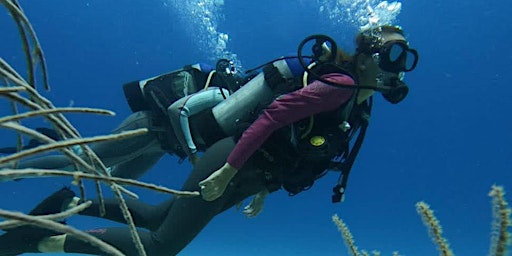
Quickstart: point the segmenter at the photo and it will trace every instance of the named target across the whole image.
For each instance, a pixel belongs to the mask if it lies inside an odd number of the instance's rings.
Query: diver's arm
[[[248,205],[244,207],[243,214],[250,218],[255,217],[261,213],[262,212],[265,199],[268,195],[270,193],[268,189],[264,189],[255,195],[254,196],[252,200]]]
[[[319,81],[315,81],[303,88],[285,95],[273,101],[270,105],[249,128],[245,130],[235,147],[229,156],[227,162],[236,169],[240,169],[253,154],[271,135],[275,131],[285,126],[316,114],[334,110],[350,99],[353,92],[352,89],[334,87]],[[324,79],[341,84],[354,85],[353,79],[346,75],[335,73],[323,76]]]
[[[334,110],[350,99],[353,90],[345,88],[340,88],[326,85],[319,81],[314,81],[313,83],[297,91],[287,94],[273,102],[253,124],[245,131],[228,158],[226,164],[207,178],[199,183],[202,191],[202,198],[208,201],[213,201],[223,194],[229,182],[249,158],[270,136],[274,131],[289,124],[318,113]],[[354,85],[354,81],[348,76],[341,74],[328,74],[323,78],[335,82],[350,85]]]

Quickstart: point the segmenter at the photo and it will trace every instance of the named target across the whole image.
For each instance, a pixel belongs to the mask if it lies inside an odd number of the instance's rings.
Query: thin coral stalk
[[[113,192],[120,204],[119,205],[122,211],[124,219],[129,223],[132,223],[132,225],[129,225],[129,228],[132,239],[140,256],[146,256],[146,253],[143,245],[139,235],[138,236],[137,230],[134,224],[133,219],[127,206],[126,203],[119,190],[114,187],[112,187]]]
[[[26,107],[36,110],[52,108],[55,108],[51,106],[46,108],[45,99],[40,96],[36,93],[34,93],[32,88],[26,86],[27,92],[31,93],[32,98],[38,102],[34,102],[19,95],[14,93],[0,94],[1,95],[10,99],[11,100],[19,103]],[[61,115],[58,114],[54,115],[45,115],[46,118],[51,122],[54,127],[56,127],[57,131],[64,135],[63,137],[69,138],[73,138],[80,137],[78,131]]]
[[[37,37],[31,25],[20,6],[16,0],[0,0],[0,4],[2,4],[8,9],[18,26],[27,62],[28,76],[29,84],[13,68],[0,57],[0,76],[7,86],[10,82],[25,88],[29,95],[28,99],[20,96],[16,93],[2,93],[1,96],[6,96],[13,102],[18,102],[35,110],[48,109],[55,108],[51,102],[39,94],[35,89],[35,78],[34,71],[37,64],[41,64],[41,70],[43,78],[43,82],[46,89],[49,88],[47,76],[45,60]],[[72,138],[76,139],[81,137],[78,132],[61,113],[50,114],[45,116],[65,139]],[[123,188],[109,181],[107,181],[119,201],[121,205],[121,209],[130,228],[135,231],[135,227],[120,192]],[[91,161],[91,162],[99,167],[99,173],[106,176],[110,176],[105,166],[90,148],[86,145],[82,145],[83,152]],[[137,233],[132,231],[133,240],[137,243],[136,246],[139,250],[140,255],[145,255],[143,248]],[[71,153],[73,162],[80,161],[84,161],[81,159],[77,160],[73,158],[75,155]],[[31,52],[30,46],[33,46],[33,52]],[[1,162],[6,158],[0,158]],[[35,60],[32,58],[35,54]],[[65,148],[64,152],[67,152]]]
[[[8,9],[17,25],[19,30],[20,37],[22,41],[23,48],[26,55],[28,73],[30,84],[35,87],[35,65],[40,62],[41,65],[42,72],[43,78],[43,83],[46,90],[49,90],[48,78],[44,56],[39,41],[33,28],[27,17],[25,15],[19,4],[15,1],[2,0],[0,3],[4,5]],[[29,37],[34,49],[33,53],[31,52],[30,48]],[[32,54],[35,55],[37,62],[33,60]]]
[[[6,62],[1,57],[0,60],[0,76],[18,85],[27,88],[31,86],[25,81],[23,77],[22,77]]]
[[[46,109],[31,111],[19,114],[4,117],[0,118],[0,123],[12,121],[16,121],[27,118],[31,117],[51,114],[60,113],[88,113],[106,115],[114,116],[116,114],[111,111],[101,109],[85,108],[55,108],[51,109]]]
[[[446,239],[442,235],[442,228],[438,220],[431,209],[429,205],[424,202],[418,202],[416,205],[417,212],[422,218],[424,224],[429,230],[429,234],[431,235],[433,242],[437,245],[440,252],[442,256],[452,256],[454,255],[450,248],[448,243]]]
[[[116,134],[110,135],[97,136],[89,138],[85,138],[69,139],[63,141],[59,141],[51,144],[42,145],[34,148],[29,149],[10,155],[0,158],[0,164],[5,163],[11,161],[18,160],[24,157],[31,156],[35,154],[41,153],[57,149],[78,145],[96,142],[127,138],[128,137],[137,136],[146,133],[148,129],[137,129],[139,130],[128,131]]]
[[[10,86],[8,87],[0,87],[0,94],[3,94],[16,92],[20,92],[25,90],[25,88],[21,86]]]
[[[493,221],[492,226],[491,245],[489,255],[492,256],[502,256],[507,254],[507,248],[510,244],[510,238],[511,236],[507,229],[511,226],[511,221],[510,217],[511,213],[511,209],[509,208],[504,196],[505,194],[503,187],[499,186],[493,185],[490,192],[489,191],[489,196],[492,197]]]
[[[6,123],[0,123],[0,126],[12,129],[20,133],[26,134],[40,141],[45,142],[49,144],[56,143],[56,141],[37,131],[26,127],[14,122],[10,122]],[[75,165],[76,163],[76,167],[77,171],[82,166],[86,171],[93,172],[97,172],[98,170],[88,163],[86,162],[72,150],[65,148],[61,148],[61,151],[72,160]]]
[[[332,216],[332,220],[338,228],[341,233],[346,245],[350,252],[354,256],[359,256],[360,254],[356,245],[355,244],[353,237],[350,231],[345,223],[339,218],[337,214],[336,214]]]
[[[60,177],[65,176],[72,177],[76,179],[85,179],[96,180],[124,185],[134,186],[148,189],[163,193],[171,194],[176,196],[185,197],[192,197],[199,196],[199,192],[193,192],[179,191],[156,185],[142,182],[136,180],[113,177],[102,176],[91,174],[79,172],[71,172],[56,170],[30,169],[21,169],[15,170],[7,169],[3,169],[0,173],[0,180],[26,178]]]

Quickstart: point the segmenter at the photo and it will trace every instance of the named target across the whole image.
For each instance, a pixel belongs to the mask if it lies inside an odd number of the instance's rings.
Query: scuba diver
[[[136,179],[141,176],[155,164],[166,154],[175,155],[180,158],[180,162],[188,156],[195,160],[194,153],[198,150],[203,150],[217,140],[227,135],[221,135],[205,144],[204,140],[194,134],[184,122],[190,117],[205,109],[210,108],[226,98],[231,93],[237,90],[251,78],[251,76],[242,77],[235,68],[233,62],[226,59],[219,59],[214,69],[206,64],[187,65],[181,69],[147,79],[130,82],[123,86],[126,99],[133,113],[124,120],[113,132],[114,133],[142,128],[147,128],[149,133],[139,136],[119,140],[94,143],[90,147],[109,169],[111,176]],[[52,155],[24,160],[18,162],[17,169],[30,168],[53,169],[75,171],[75,165],[64,155]],[[197,145],[197,149],[189,150],[189,144]],[[4,164],[0,168],[9,167],[9,164]],[[88,157],[82,153],[83,158]],[[180,116],[186,117],[179,120]]]
[[[22,150],[34,148],[43,144],[45,144],[44,143],[34,138],[33,138],[29,140],[28,144],[23,146],[19,149],[16,147],[6,147],[0,148],[0,154],[12,154],[17,152],[20,150]],[[54,130],[49,128],[43,127],[39,127],[35,128],[35,130],[44,135],[56,141],[62,140],[62,137]]]
[[[313,48],[312,64],[306,65],[301,52],[304,41],[299,48],[299,65],[293,65],[289,59],[275,61],[266,65],[261,73],[227,99],[202,114],[202,119],[216,120],[217,130],[226,132],[246,125],[242,132],[218,141],[208,148],[196,164],[181,190],[201,192],[202,197],[183,198],[174,197],[156,206],[133,200],[126,200],[137,227],[149,230],[138,230],[147,255],[177,255],[217,215],[237,204],[246,198],[255,195],[246,212],[250,216],[255,216],[261,211],[265,196],[282,188],[294,195],[310,188],[316,180],[332,169],[340,172],[340,178],[333,190],[333,203],[343,200],[350,170],[363,140],[369,120],[373,93],[377,91],[381,92],[385,99],[394,104],[401,102],[408,94],[408,87],[403,81],[403,73],[414,70],[418,60],[418,53],[410,47],[401,28],[387,25],[363,30],[356,37],[356,53],[350,56],[337,49],[335,42],[324,36],[311,36],[317,40]],[[0,255],[12,255],[28,252],[61,252],[95,254],[103,254],[99,249],[72,236],[43,229],[25,226],[9,230],[0,237]],[[137,255],[128,228],[102,228],[86,232],[112,245],[127,255]],[[42,208],[46,212],[57,212],[66,207],[75,195],[68,189],[62,189],[51,196],[30,213],[38,215]],[[255,117],[256,121],[245,119],[235,125],[221,122],[225,120],[236,120],[250,114],[248,110],[269,99],[271,104]],[[107,214],[101,217],[125,224],[116,200],[106,201]],[[93,199],[93,205],[79,214],[100,217],[98,202]],[[249,106],[245,111],[235,111],[228,107],[235,102]],[[251,100],[239,101],[248,90],[253,92],[261,98],[249,94]],[[323,51],[326,40],[331,44],[330,52]],[[281,96],[274,99],[274,92],[280,92]]]

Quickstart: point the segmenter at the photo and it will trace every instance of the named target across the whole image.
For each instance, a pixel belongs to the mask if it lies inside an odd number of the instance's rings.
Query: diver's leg
[[[187,198],[175,198],[173,202],[169,202],[168,214],[156,232],[146,232],[138,230],[147,255],[158,256],[176,255],[202,230],[215,215],[232,206],[244,198],[260,191],[263,187],[261,173],[252,167],[244,167],[235,177],[223,196],[212,202],[204,201],[201,197]],[[183,190],[199,191],[198,183],[223,165],[234,144],[233,138],[226,138],[213,145],[205,154],[183,186]],[[95,236],[119,249],[127,255],[137,255],[128,228],[102,228],[86,231],[91,235]],[[56,237],[64,242],[62,246],[51,245],[46,248],[56,248],[60,251],[79,253],[102,254],[100,250],[71,236]]]
[[[125,201],[132,216],[134,222],[137,227],[145,228],[151,230],[157,230],[167,215],[168,210],[174,201],[174,197],[173,197],[158,205],[152,205],[130,198],[126,198]],[[101,216],[100,211],[100,205],[98,199],[91,199],[92,202],[91,206],[85,209],[78,214],[86,216],[96,217],[126,224],[126,221],[120,208],[118,200],[114,198],[108,198],[104,199],[105,211],[105,215]]]
[[[215,201],[211,202],[204,201],[201,197],[189,198],[175,198],[167,212],[165,220],[161,223],[160,227],[156,232],[146,233],[138,233],[143,236],[142,241],[148,255],[175,255],[185,247],[213,217],[225,208],[222,197]],[[199,181],[209,176],[213,171],[222,166],[234,145],[233,139],[226,139],[218,142],[205,152],[204,157],[196,166],[183,186],[183,190],[195,191],[199,191],[198,185]],[[116,247],[126,253],[135,252],[127,228],[123,229],[107,229],[99,229],[88,232]],[[100,253],[97,249],[84,242],[78,240],[68,235],[65,240],[64,247],[66,252],[89,253],[94,254]]]
[[[90,244],[54,231],[28,225],[6,230],[6,232],[0,236],[0,255],[16,255],[29,252],[73,252],[97,254],[103,254],[99,249],[92,246]],[[163,219],[167,216],[167,212],[173,202],[172,198],[157,206],[148,205],[136,200],[129,199],[125,200],[131,213],[136,226],[152,230],[157,230]],[[123,251],[127,255],[136,255],[136,249],[133,245],[129,230],[126,228],[102,228],[84,231],[111,244]],[[74,199],[74,194],[69,188],[64,188],[54,193],[39,204],[28,214],[35,215],[55,214],[67,208]],[[126,223],[121,212],[117,200],[113,199],[105,199],[106,215],[101,217],[123,223]],[[79,214],[99,217],[99,206],[97,200],[93,200],[93,204]],[[157,241],[153,241],[149,232],[140,231],[139,234],[144,244],[153,248]]]
[[[160,148],[159,144],[154,147],[150,149],[143,153],[139,156],[126,162],[113,166],[110,172],[111,176],[117,177],[137,180],[156,164],[163,156],[164,152]]]
[[[148,151],[152,152],[161,150],[159,144],[156,134],[150,131],[144,135],[117,140],[95,143],[91,145],[91,148],[104,163],[107,167],[116,165],[134,159]],[[46,156],[28,160],[20,161],[17,167],[18,169],[27,168],[56,169],[74,171],[75,168],[68,157],[63,155]],[[147,112],[136,112],[129,116],[113,133],[141,128],[151,128],[151,114]],[[117,175],[122,175],[118,171]],[[163,156],[163,149],[161,153]]]
[[[119,250],[124,254],[128,256],[137,256],[139,255],[129,231],[127,228],[101,228],[99,229],[87,230],[85,232],[113,246]],[[63,236],[64,242],[64,246],[57,251],[52,252],[58,252],[75,253],[97,255],[106,255],[106,253],[86,242],[80,240],[70,235]],[[148,231],[138,230],[137,231],[146,252],[146,255],[155,256],[168,256],[173,254],[153,254],[147,246],[153,244],[157,243]]]
[[[154,116],[149,112],[145,111],[140,111],[130,115],[125,121],[112,132],[115,133],[119,133],[123,131],[127,131],[142,128],[150,129],[146,134],[121,140],[116,140],[103,143],[98,143],[94,145],[93,149],[107,166],[113,166],[134,159],[143,154],[149,152],[155,152],[157,151],[163,154],[166,152],[161,149],[156,133],[151,130],[153,127],[153,120]]]
[[[4,230],[6,232],[0,236],[0,255],[16,255],[27,252],[38,252],[38,243],[46,237],[54,236],[60,234],[55,231],[36,227],[34,226],[27,225]],[[29,212],[29,215],[34,215],[34,216],[60,213],[63,210],[74,200],[75,193],[68,188],[63,188],[50,195]]]
[[[209,222],[214,217],[218,214],[234,205],[243,199],[258,192],[263,189],[263,185],[262,178],[252,179],[259,175],[251,170],[242,169],[239,173],[241,174],[235,177],[223,196],[216,200],[211,202],[203,200],[201,197],[185,198],[176,198],[169,211],[168,215],[160,227],[153,235],[155,239],[161,242],[155,250],[156,255],[162,254],[167,251],[169,255],[174,255],[180,252],[186,245],[190,243]],[[233,138],[226,138],[216,143],[207,150],[192,172],[182,189],[188,191],[199,191],[198,183],[223,165],[235,144]]]

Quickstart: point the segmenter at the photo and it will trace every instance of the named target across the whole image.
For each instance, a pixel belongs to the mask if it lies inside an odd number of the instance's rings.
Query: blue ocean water
[[[492,184],[502,185],[512,192],[512,119],[509,113],[512,108],[512,89],[509,84],[512,67],[510,4],[506,1],[419,1],[403,2],[399,13],[378,13],[383,18],[394,18],[393,23],[403,26],[411,45],[420,52],[420,62],[416,70],[405,76],[411,90],[407,100],[392,106],[377,94],[367,138],[352,172],[345,202],[338,204],[330,204],[331,189],[337,178],[336,173],[319,180],[309,191],[290,198],[282,191],[269,195],[262,214],[249,220],[233,208],[216,217],[180,255],[349,255],[330,216],[337,214],[348,223],[358,246],[367,250],[380,250],[386,256],[397,250],[403,255],[434,255],[438,254],[414,207],[416,201],[424,200],[432,206],[456,255],[486,255],[490,244],[491,204],[487,194]],[[379,1],[310,0],[244,1],[223,0],[75,1],[50,0],[46,1],[20,1],[39,37],[47,60],[52,90],[42,94],[59,106],[84,106],[109,109],[118,113],[115,117],[84,115],[68,115],[83,136],[107,134],[131,113],[122,93],[122,83],[153,76],[196,62],[211,62],[220,57],[233,57],[241,68],[247,69],[295,51],[301,40],[311,34],[324,33],[334,38],[342,48],[353,50],[353,38],[359,27],[369,20],[368,6],[375,10]],[[70,183],[66,178],[25,180],[0,184],[0,208],[26,211],[51,192]],[[191,168],[187,163],[178,164],[176,158],[167,157],[141,179],[178,189]],[[17,68],[23,69],[23,61],[15,26],[3,8],[0,14],[0,56]],[[90,218],[74,217],[67,222],[81,229],[117,225]],[[167,196],[136,189],[143,201],[158,203]],[[1,130],[0,144],[13,144],[16,138]],[[1,102],[0,113],[7,113],[7,104]]]

